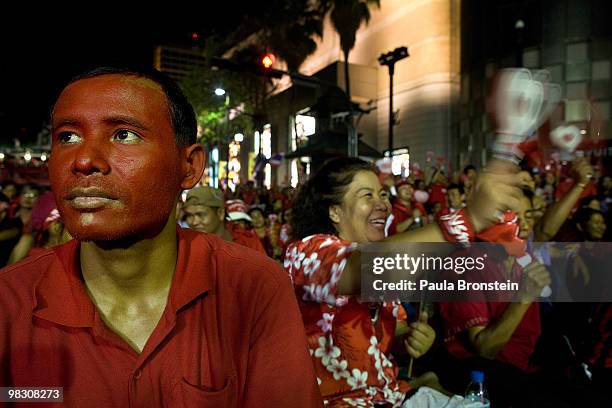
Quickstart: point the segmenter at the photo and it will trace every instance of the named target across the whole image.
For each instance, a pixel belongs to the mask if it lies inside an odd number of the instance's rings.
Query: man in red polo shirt
[[[480,281],[504,281],[508,279],[521,284],[521,302],[495,302],[485,301],[459,302],[440,302],[439,308],[444,330],[444,345],[450,356],[439,361],[445,367],[438,373],[442,383],[454,392],[460,392],[467,384],[470,370],[481,370],[485,372],[487,387],[496,406],[537,407],[546,406],[555,407],[592,406],[589,395],[574,387],[561,377],[557,378],[550,372],[544,372],[530,361],[541,333],[540,310],[537,300],[545,286],[550,284],[550,274],[540,262],[533,262],[523,267],[519,266],[520,261],[504,252],[482,249],[483,254],[490,259]],[[524,194],[521,207],[517,211],[519,219],[519,238],[527,240],[533,227],[532,204],[529,195]]]
[[[181,190],[192,188],[201,177],[204,161],[203,148],[196,143],[196,120],[191,106],[175,84],[157,71],[147,73],[102,67],[73,79],[57,98],[52,115],[52,152],[49,168],[52,189],[60,212],[74,240],[0,271],[0,387],[63,387],[63,407],[150,407],[173,406],[230,407],[321,407],[321,401],[307,349],[302,322],[289,279],[274,262],[256,252],[212,236],[177,228],[174,210]]]
[[[207,186],[192,188],[188,193],[183,207],[189,227],[197,231],[216,235],[229,242],[233,242],[253,249],[265,254],[265,250],[259,238],[254,231],[240,228],[228,227],[226,221],[225,201],[221,190]]]
[[[388,228],[387,235],[392,235],[422,226],[427,220],[427,215],[425,209],[422,204],[415,202],[413,198],[414,189],[408,180],[402,180],[394,186],[398,195],[393,203],[391,214],[387,221]]]

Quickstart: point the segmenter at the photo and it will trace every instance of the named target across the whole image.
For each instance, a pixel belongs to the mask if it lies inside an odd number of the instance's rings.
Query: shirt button
[[[142,373],[140,369],[137,369],[134,373],[134,379],[136,380],[140,378]]]

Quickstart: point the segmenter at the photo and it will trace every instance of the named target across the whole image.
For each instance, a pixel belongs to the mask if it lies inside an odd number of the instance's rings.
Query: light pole
[[[390,79],[389,102],[389,120],[388,143],[388,148],[390,152],[393,148],[393,128],[396,122],[393,110],[393,83],[394,67],[396,62],[408,57],[409,55],[407,47],[403,46],[397,48],[392,51],[380,55],[378,59],[380,64],[388,66]]]

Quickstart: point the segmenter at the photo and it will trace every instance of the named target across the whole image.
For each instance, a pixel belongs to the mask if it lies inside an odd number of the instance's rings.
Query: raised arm
[[[576,182],[568,193],[553,205],[549,207],[543,216],[534,227],[535,240],[539,242],[543,242],[551,240],[558,232],[561,227],[567,219],[576,203],[579,200],[593,173],[593,169],[585,158],[578,158],[572,164],[572,168]]]

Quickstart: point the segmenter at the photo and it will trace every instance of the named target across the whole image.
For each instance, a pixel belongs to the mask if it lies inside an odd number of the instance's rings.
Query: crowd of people
[[[0,386],[61,385],[68,403],[94,406],[163,405],[199,403],[217,406],[350,407],[408,407],[426,389],[431,400],[450,405],[464,392],[471,370],[483,370],[494,407],[565,407],[606,406],[612,399],[608,386],[612,381],[612,309],[608,303],[553,303],[539,300],[546,286],[555,292],[569,279],[586,291],[601,286],[601,254],[584,248],[571,254],[552,250],[533,256],[539,260],[521,268],[513,254],[500,253],[490,274],[520,276],[522,297],[521,302],[441,302],[430,305],[362,301],[360,249],[369,242],[409,243],[478,240],[506,209],[517,211],[518,237],[528,242],[608,242],[612,212],[612,177],[583,157],[553,170],[525,167],[517,171],[511,164],[492,161],[484,172],[471,165],[452,175],[439,166],[403,177],[381,173],[373,164],[354,158],[330,159],[297,189],[289,187],[266,189],[247,182],[232,192],[197,184],[203,169],[203,153],[195,141],[195,118],[179,90],[160,75],[104,68],[76,78],[64,89],[53,110],[54,150],[49,168],[53,193],[37,186],[19,186],[5,179],[0,196],[0,263],[9,267],[0,271]],[[466,232],[458,235],[448,222],[461,222]],[[550,265],[566,265],[562,275]],[[134,100],[149,108],[133,110]]]

